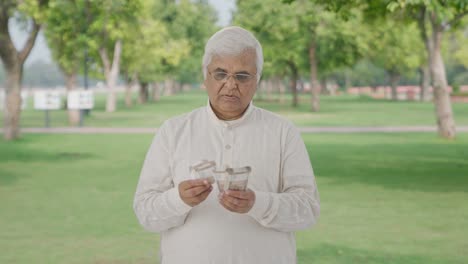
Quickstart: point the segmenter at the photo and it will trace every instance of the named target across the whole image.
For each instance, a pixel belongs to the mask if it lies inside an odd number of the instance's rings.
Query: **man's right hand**
[[[199,204],[205,200],[211,192],[213,188],[211,184],[205,179],[197,179],[193,180],[188,180],[180,182],[178,186],[179,194],[182,200],[189,206],[193,207]]]

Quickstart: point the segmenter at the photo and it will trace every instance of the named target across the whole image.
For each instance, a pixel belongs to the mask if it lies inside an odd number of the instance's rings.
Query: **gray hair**
[[[245,51],[250,49],[255,51],[256,56],[257,84],[261,77],[263,66],[263,54],[261,45],[252,33],[240,27],[234,26],[230,26],[222,29],[214,34],[207,42],[205,46],[205,51],[202,62],[204,80],[207,76],[207,68],[214,55],[238,55]]]

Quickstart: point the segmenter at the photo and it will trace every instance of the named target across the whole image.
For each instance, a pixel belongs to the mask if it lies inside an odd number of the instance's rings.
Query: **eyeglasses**
[[[216,71],[214,72],[209,72],[209,73],[216,81],[225,82],[232,76],[237,81],[240,83],[246,83],[253,79],[253,77],[256,75],[252,75],[247,73],[239,73],[231,74],[221,71]]]

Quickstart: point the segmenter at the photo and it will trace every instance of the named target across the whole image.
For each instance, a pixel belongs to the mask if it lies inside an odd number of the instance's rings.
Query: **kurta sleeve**
[[[254,190],[256,197],[254,205],[248,213],[252,217],[265,227],[287,232],[299,230],[307,228],[316,223],[320,212],[320,204],[319,195],[314,175],[308,154],[304,143],[298,130],[292,127],[288,132],[282,148],[281,159],[281,178],[282,184],[280,193],[265,192]]]
[[[183,224],[191,207],[183,202],[179,194],[177,186],[174,186],[171,165],[170,136],[169,138],[168,127],[165,123],[159,130],[154,138],[148,151],[141,171],[139,180],[134,198],[133,209],[141,225],[147,230],[151,232],[161,232]]]

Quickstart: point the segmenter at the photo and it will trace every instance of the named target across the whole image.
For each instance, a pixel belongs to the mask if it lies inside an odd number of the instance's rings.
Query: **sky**
[[[45,37],[41,32],[38,36],[34,47],[25,63],[28,65],[36,61],[41,60],[45,62],[51,62],[52,60],[50,51],[48,48]],[[235,0],[209,0],[208,2],[217,10],[219,19],[218,21],[218,25],[223,26],[229,25],[231,14],[235,7]],[[15,45],[18,49],[22,46],[26,39],[27,35],[26,33],[21,31],[16,24],[12,21],[10,21],[10,31],[12,35],[13,41]]]

